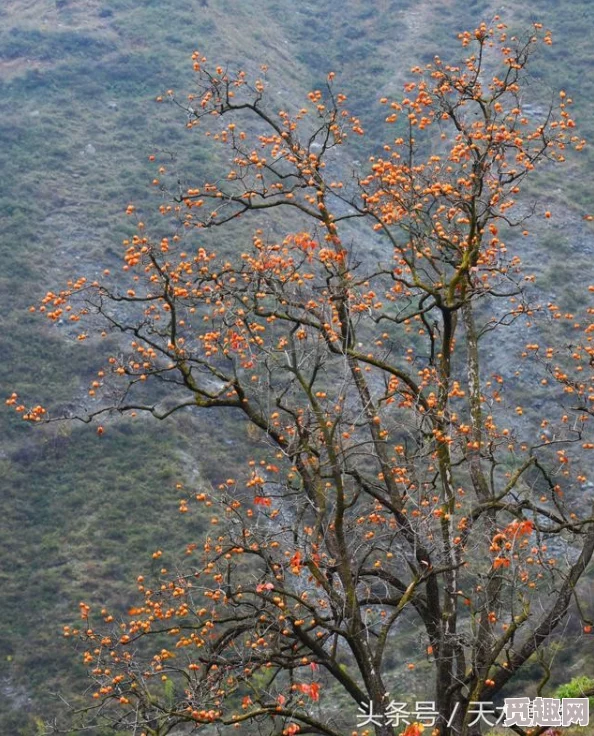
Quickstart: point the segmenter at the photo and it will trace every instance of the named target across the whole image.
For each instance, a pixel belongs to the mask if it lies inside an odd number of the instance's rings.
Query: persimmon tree
[[[391,653],[408,640],[420,653],[408,666],[432,668],[436,720],[426,728],[439,736],[479,734],[472,704],[495,700],[565,621],[594,550],[594,513],[580,500],[585,477],[594,390],[588,320],[572,327],[573,353],[527,345],[551,398],[540,430],[526,420],[519,397],[531,388],[490,372],[483,344],[505,346],[506,331],[538,320],[537,290],[522,269],[516,227],[525,232],[528,204],[514,208],[523,179],[563,161],[566,149],[584,146],[575,134],[566,93],[539,118],[523,110],[524,84],[534,49],[551,38],[537,24],[525,38],[512,37],[501,23],[459,36],[468,55],[458,67],[439,60],[413,70],[403,100],[384,99],[388,142],[359,177],[342,177],[346,139],[364,132],[329,79],[325,91],[314,90],[302,110],[273,112],[263,79],[209,65],[199,52],[192,55],[198,89],[182,102],[190,128],[201,127],[230,151],[231,169],[215,181],[180,190],[160,206],[170,234],[152,238],[143,222],[125,246],[124,272],[95,283],[80,277],[62,291],[48,293],[40,308],[49,319],[85,324],[80,340],[101,330],[119,335],[118,349],[90,386],[99,408],[79,417],[88,422],[108,413],[147,412],[162,420],[180,410],[223,410],[247,421],[270,452],[266,462],[245,458],[245,474],[194,496],[212,512],[212,530],[205,539],[190,540],[185,561],[152,581],[138,577],[139,598],[123,621],[81,605],[83,639],[97,708],[130,733],[162,734],[192,730],[223,734],[244,726],[263,734],[419,734],[421,725],[393,719]],[[224,253],[213,252],[208,242],[253,217],[253,238]],[[30,421],[52,421],[44,407],[26,408],[14,394],[10,402]],[[584,636],[592,631],[587,609],[577,604]],[[358,708],[374,717],[357,722]]]

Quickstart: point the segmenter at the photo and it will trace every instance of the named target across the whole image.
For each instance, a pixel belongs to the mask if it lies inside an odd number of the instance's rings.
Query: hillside
[[[194,0],[184,4],[171,0],[6,0],[0,9],[0,161],[3,185],[0,191],[0,387],[65,412],[80,402],[94,406],[86,390],[105,354],[104,344],[78,345],[65,325],[50,327],[27,309],[50,288],[56,288],[73,276],[120,268],[121,242],[132,230],[123,212],[130,201],[149,214],[162,196],[153,186],[149,154],[170,151],[176,174],[182,181],[198,181],[216,170],[219,153],[202,139],[187,132],[181,111],[153,100],[169,87],[184,93],[192,89],[191,53],[196,48],[215,61],[254,70],[266,62],[275,105],[294,107],[333,70],[367,132],[352,154],[361,161],[381,147],[387,134],[378,98],[399,93],[410,66],[458,52],[456,33],[498,13],[517,30],[537,19],[553,30],[554,44],[537,68],[530,103],[546,107],[554,91],[563,88],[573,99],[580,133],[594,141],[594,64],[588,42],[594,32],[594,7],[587,1],[536,0],[509,8],[488,0],[391,0],[303,1],[296,6],[279,0]],[[255,440],[227,413],[208,426],[186,414],[165,426],[143,419],[110,424],[101,438],[93,426],[57,424],[32,429],[7,410],[0,414],[3,443],[0,453],[0,477],[3,602],[0,609],[0,733],[30,735],[55,718],[65,723],[65,701],[80,705],[86,685],[70,645],[60,638],[61,627],[74,619],[79,599],[125,607],[135,577],[152,566],[151,552],[161,548],[177,553],[204,530],[204,520],[178,514],[178,502],[187,492],[229,476],[242,458],[237,448]],[[545,172],[526,194],[526,204],[554,213],[543,237],[536,225],[522,255],[544,290],[569,310],[578,306],[573,274],[583,272],[585,284],[593,281],[594,231],[583,215],[594,212],[594,194],[588,180],[594,159],[593,146],[565,167],[562,177]],[[491,354],[492,369],[504,372],[510,351],[519,344]],[[219,247],[230,250],[235,244],[228,238]]]

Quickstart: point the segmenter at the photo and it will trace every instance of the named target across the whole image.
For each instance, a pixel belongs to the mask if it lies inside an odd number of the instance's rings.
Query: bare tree
[[[363,177],[342,181],[337,155],[348,136],[364,133],[332,86],[310,93],[308,105],[295,114],[270,112],[263,81],[209,66],[199,54],[193,56],[199,91],[183,102],[191,127],[202,125],[232,153],[232,168],[220,180],[178,192],[162,213],[180,223],[173,235],[152,240],[142,223],[125,251],[127,285],[78,281],[62,292],[48,294],[41,308],[51,320],[66,318],[130,338],[129,352],[111,358],[92,386],[105,403],[84,420],[109,412],[149,412],[161,420],[181,409],[229,408],[256,429],[270,449],[270,460],[262,465],[246,457],[246,474],[196,498],[213,512],[212,532],[201,546],[190,545],[187,564],[153,584],[138,579],[143,600],[114,632],[107,612],[96,623],[83,603],[85,658],[96,684],[97,708],[136,733],[166,734],[184,726],[220,733],[244,723],[266,734],[343,734],[362,708],[371,720],[360,728],[385,736],[400,732],[390,696],[390,650],[416,638],[420,654],[433,668],[436,719],[418,717],[440,736],[479,734],[472,704],[493,700],[561,625],[594,550],[594,515],[579,502],[580,472],[573,470],[572,452],[587,448],[591,362],[587,341],[564,370],[553,352],[527,347],[542,356],[551,396],[569,397],[574,404],[562,418],[541,417],[548,430],[536,441],[522,437],[521,407],[511,406],[502,377],[491,375],[481,345],[513,322],[533,316],[518,255],[501,240],[513,226],[525,226],[513,208],[522,181],[540,166],[562,162],[565,146],[580,149],[564,94],[538,122],[522,112],[523,83],[533,50],[544,38],[538,25],[524,38],[513,38],[501,24],[460,35],[469,55],[458,67],[439,61],[416,69],[402,101],[383,100],[394,135]],[[252,215],[257,220],[252,242],[231,254],[216,254],[205,247],[206,237]],[[25,408],[14,395],[10,400],[30,420],[48,420],[43,407]],[[282,223],[286,234],[274,238],[269,222]],[[382,251],[380,260],[365,251],[372,242]],[[352,713],[331,707],[351,700]],[[406,736],[421,732],[411,721]]]

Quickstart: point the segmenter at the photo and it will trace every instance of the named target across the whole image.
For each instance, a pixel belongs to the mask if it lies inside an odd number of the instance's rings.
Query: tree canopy
[[[116,334],[117,349],[89,386],[98,408],[77,416],[88,422],[109,414],[147,412],[162,420],[179,411],[230,410],[250,425],[270,452],[267,461],[245,457],[245,473],[212,489],[190,489],[179,510],[188,512],[191,495],[212,512],[212,533],[187,545],[187,559],[152,581],[138,577],[139,599],[122,622],[81,602],[82,628],[65,630],[83,639],[98,711],[133,733],[164,734],[186,727],[212,733],[250,726],[265,734],[419,734],[423,725],[438,736],[480,734],[472,712],[476,702],[494,701],[551,639],[576,599],[582,635],[590,635],[593,626],[576,593],[594,551],[594,512],[581,501],[586,475],[583,454],[594,448],[589,422],[594,394],[590,320],[538,306],[539,291],[521,265],[520,237],[530,215],[550,217],[550,213],[517,201],[521,185],[534,171],[562,163],[568,149],[581,149],[565,92],[540,116],[524,108],[523,93],[534,50],[551,38],[538,24],[517,38],[499,21],[459,35],[466,56],[457,66],[440,60],[413,69],[402,100],[380,99],[386,110],[387,142],[362,171],[344,164],[350,139],[365,133],[329,74],[326,88],[312,91],[301,109],[274,111],[267,93],[266,68],[260,78],[210,64],[198,51],[193,56],[197,90],[182,100],[172,93],[162,96],[183,108],[189,122],[226,147],[231,168],[212,181],[172,192],[159,207],[169,234],[153,236],[131,203],[126,212],[137,219],[137,233],[125,243],[123,272],[94,281],[76,277],[61,291],[49,292],[38,309],[53,321],[68,320],[81,340]],[[506,329],[528,330],[546,312],[562,337],[571,328],[571,349],[528,343],[525,351],[549,396],[537,430],[523,419],[532,386],[513,385],[490,370],[484,344],[504,350]],[[399,725],[390,695],[392,652],[406,640],[419,650],[408,666],[432,669],[434,717]],[[210,247],[220,233],[245,234],[235,224],[254,218],[253,238],[221,253]],[[33,423],[59,419],[43,406],[26,407],[14,393],[7,401]],[[166,174],[165,156],[156,155],[156,186]],[[376,715],[365,723],[357,712]]]

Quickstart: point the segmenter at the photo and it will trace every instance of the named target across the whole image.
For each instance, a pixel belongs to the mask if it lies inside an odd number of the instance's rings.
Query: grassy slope
[[[384,133],[375,103],[383,94],[398,94],[407,67],[453,48],[454,32],[496,12],[492,2],[382,0],[373,4],[360,0],[287,3],[283,0],[212,0],[182,4],[169,0],[88,0],[84,3],[40,0],[8,0],[0,10],[0,161],[4,184],[0,193],[0,386],[38,400],[64,404],[73,396],[81,396],[99,358],[95,346],[83,349],[29,315],[25,309],[36,296],[70,275],[117,267],[121,240],[128,230],[122,212],[129,200],[153,206],[147,192],[150,177],[145,155],[158,148],[177,149],[183,175],[197,176],[213,166],[213,151],[186,134],[183,121],[171,109],[151,103],[155,95],[167,87],[190,88],[189,53],[197,47],[212,58],[254,69],[263,61],[269,63],[279,105],[295,104],[333,68],[369,132],[368,145],[380,146]],[[150,552],[157,547],[180,548],[201,523],[177,515],[175,482],[196,471],[213,480],[236,461],[245,430],[223,420],[218,433],[191,443],[188,420],[169,424],[167,433],[145,421],[113,427],[99,441],[92,429],[73,427],[33,433],[6,412],[0,417],[3,437],[0,472],[3,513],[0,524],[3,547],[0,574],[4,594],[0,614],[0,733],[33,733],[35,717],[51,718],[60,706],[56,693],[69,697],[76,688],[73,659],[57,633],[83,596],[123,602],[134,575],[150,566]],[[535,17],[552,27],[557,41],[541,70],[542,82],[553,87],[564,86],[576,101],[576,116],[584,132],[594,134],[591,62],[587,44],[594,21],[594,11],[585,0],[573,0],[560,10],[553,0],[535,0],[522,10],[514,6],[512,21],[520,27]],[[533,191],[541,206],[553,209],[556,223],[545,252],[538,250],[541,278],[550,289],[563,289],[558,253],[584,267],[590,262],[590,235],[583,227],[567,226],[574,215],[593,209],[592,192],[583,183],[591,154],[568,171],[568,182],[562,188],[543,177]]]

